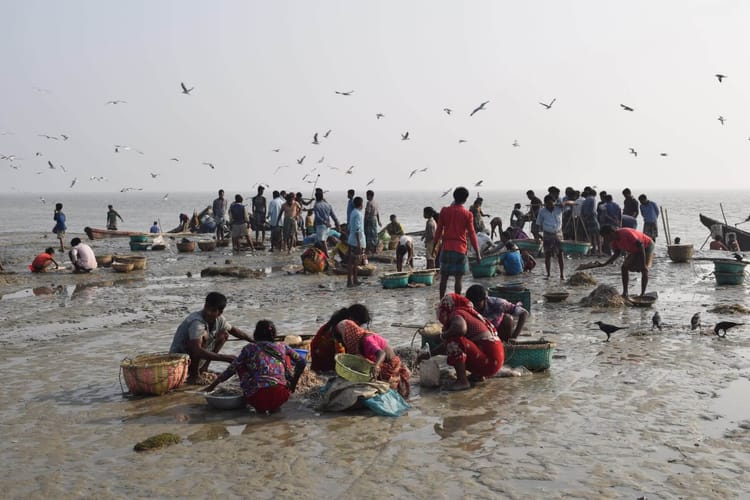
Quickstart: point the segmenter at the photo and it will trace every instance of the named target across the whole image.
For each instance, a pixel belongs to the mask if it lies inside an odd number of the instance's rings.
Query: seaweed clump
[[[576,272],[568,279],[567,284],[571,286],[577,286],[596,285],[596,281],[591,274],[580,271]]]
[[[709,310],[709,312],[713,313],[722,314],[750,314],[750,309],[739,303],[735,303],[733,304],[720,304]]]
[[[621,307],[625,305],[625,301],[615,288],[609,285],[600,285],[587,296],[581,299],[581,304],[586,306],[603,307]]]
[[[171,433],[163,433],[149,437],[145,440],[138,443],[134,446],[134,451],[139,452],[147,451],[157,449],[179,443],[181,439],[179,435]]]

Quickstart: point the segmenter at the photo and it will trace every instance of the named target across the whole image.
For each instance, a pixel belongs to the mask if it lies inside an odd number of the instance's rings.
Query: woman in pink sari
[[[396,390],[402,397],[408,398],[410,391],[409,379],[410,372],[383,337],[360,326],[364,324],[368,324],[370,320],[369,312],[365,306],[360,304],[354,304],[349,309],[349,318],[338,323],[336,327],[336,338],[344,347],[347,353],[363,356],[374,363],[373,376],[378,380],[388,382],[391,388]]]

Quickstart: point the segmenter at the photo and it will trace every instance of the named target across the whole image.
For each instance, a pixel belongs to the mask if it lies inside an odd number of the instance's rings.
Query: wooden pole
[[[667,239],[667,245],[671,245],[671,239],[669,235],[665,214],[665,210],[664,207],[660,207],[660,210],[662,217],[661,217],[663,225],[664,232]]]
[[[720,203],[720,207],[722,214],[725,225],[728,225],[726,217],[724,212],[722,203]]]

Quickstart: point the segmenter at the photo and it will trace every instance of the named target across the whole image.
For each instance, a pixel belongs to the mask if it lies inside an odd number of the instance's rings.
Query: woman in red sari
[[[444,342],[434,353],[445,353],[448,357],[448,364],[455,367],[457,380],[448,388],[452,390],[463,390],[471,388],[471,382],[481,381],[496,374],[502,366],[504,361],[504,348],[494,326],[478,312],[473,307],[468,298],[455,293],[449,293],[442,297],[438,311],[438,318],[443,326],[443,332],[441,336]]]
[[[354,304],[348,309],[349,317],[336,325],[335,333],[337,340],[342,343],[347,353],[363,356],[374,363],[373,374],[377,380],[388,382],[391,388],[396,390],[403,398],[407,399],[411,391],[409,382],[410,372],[383,337],[373,332],[366,330],[360,326],[370,322],[369,312],[365,306],[360,304]]]
[[[335,370],[335,355],[344,352],[343,348],[336,340],[334,336],[334,331],[337,324],[341,321],[349,318],[349,312],[348,308],[343,308],[335,311],[328,322],[321,326],[311,341],[311,370],[318,372],[327,372]]]

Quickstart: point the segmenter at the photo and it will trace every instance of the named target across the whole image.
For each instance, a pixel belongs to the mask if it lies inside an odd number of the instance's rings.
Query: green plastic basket
[[[504,343],[505,353],[505,358],[504,365],[512,367],[523,366],[532,372],[543,371],[549,369],[551,365],[552,355],[556,344],[545,340],[538,340],[540,341],[517,343],[513,342]]]
[[[335,369],[337,374],[348,381],[357,383],[368,382],[371,380],[371,371],[373,363],[361,356],[343,353],[335,355]]]

